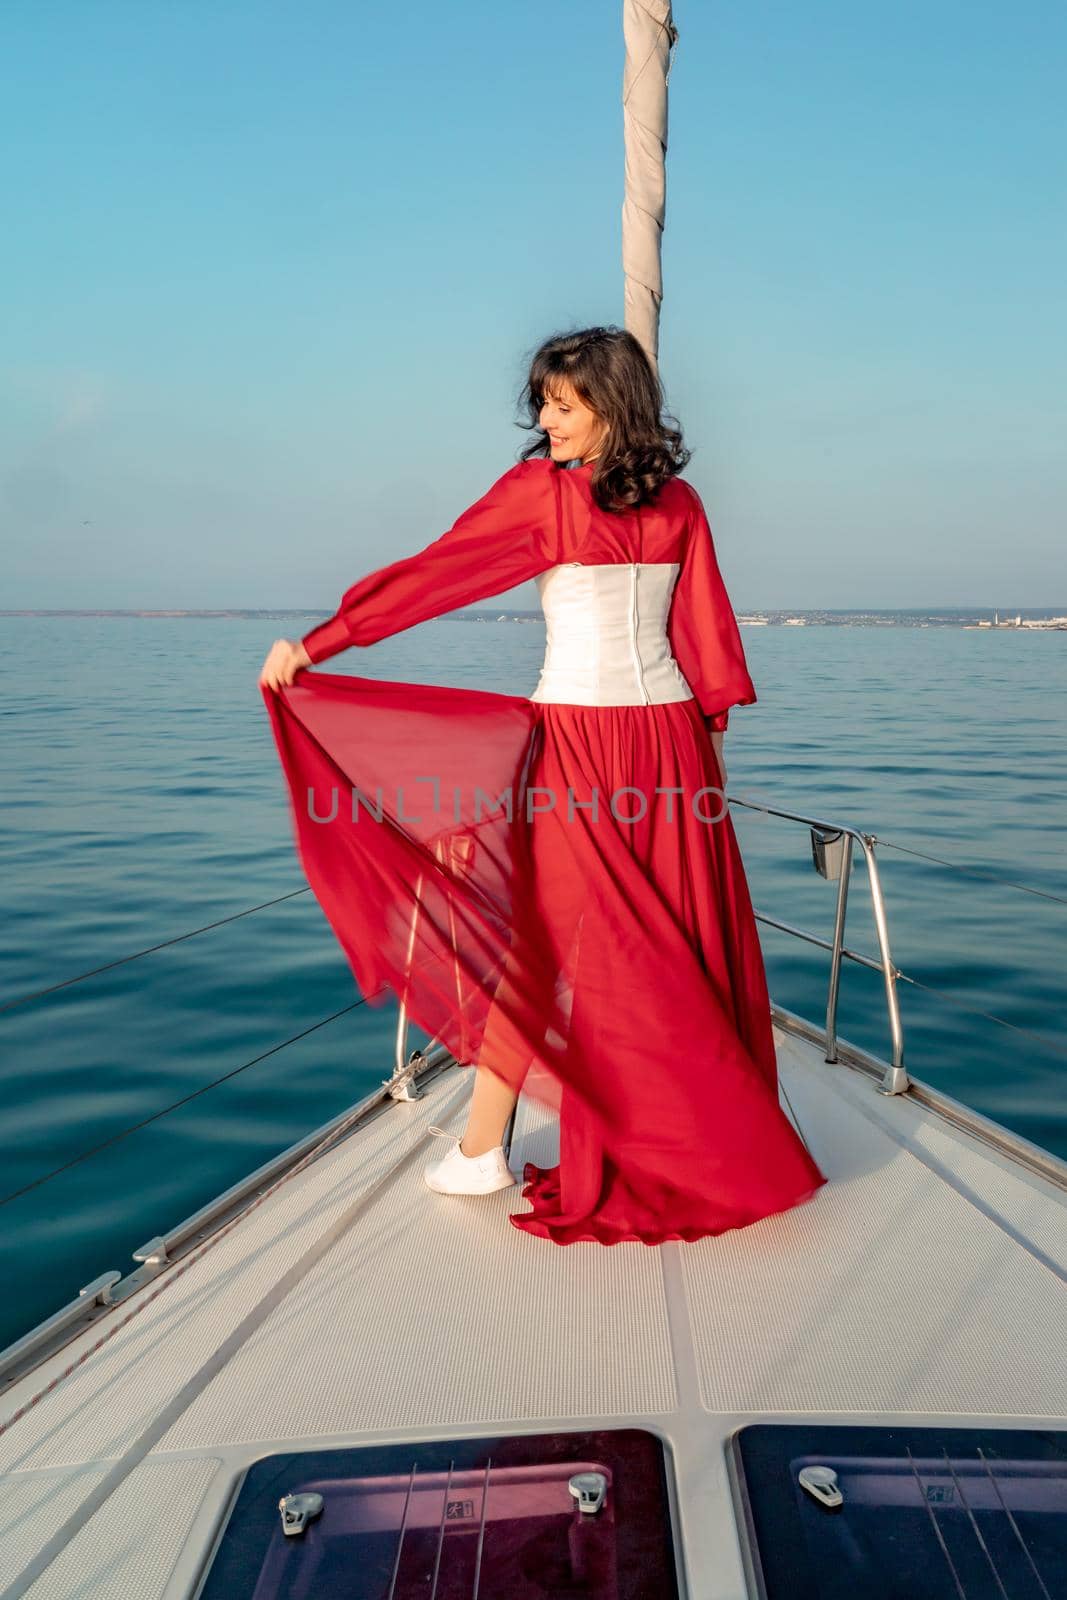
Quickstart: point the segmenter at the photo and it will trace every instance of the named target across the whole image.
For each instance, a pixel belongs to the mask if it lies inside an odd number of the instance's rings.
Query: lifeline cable
[[[1067,897],[1006,878],[982,868],[970,867],[954,861],[900,844],[872,832],[857,830],[874,846],[889,848],[914,857],[934,863],[965,875],[974,877],[999,887],[1012,889],[1057,903],[1067,904]],[[782,815],[774,810],[772,799],[757,792],[748,796],[727,794],[727,799],[752,809],[753,816],[757,816],[762,812],[769,816]],[[835,824],[808,821],[807,826],[831,827]],[[801,823],[806,819],[786,815],[785,820]]]
[[[878,845],[893,849],[911,856],[938,864],[965,875],[974,877],[1001,887],[1012,889],[1054,902],[1067,905],[1067,897],[1004,878],[980,868],[971,867],[902,845],[878,836],[877,841]]]
[[[1049,1036],[1028,1029],[992,1013],[987,1012],[973,1006],[953,994],[896,969],[895,974],[896,978],[943,1000],[972,1015],[991,1022],[1021,1035],[1058,1054],[1067,1055],[1067,1046]]]
[[[6,1011],[122,965],[159,950],[191,938],[302,894],[308,893],[310,885],[290,892],[276,898],[222,918],[201,927],[125,956],[38,990],[0,1003],[0,1012]]]
[[[1,1207],[45,1183],[106,1148],[182,1106],[220,1084],[236,1076],[354,1009],[366,1003],[366,996],[355,1002],[269,1049],[260,1055],[187,1094],[176,1101],[117,1133],[14,1191],[0,1198]]]

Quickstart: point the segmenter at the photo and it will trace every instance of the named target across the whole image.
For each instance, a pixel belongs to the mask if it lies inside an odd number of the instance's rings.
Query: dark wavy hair
[[[604,448],[593,462],[591,486],[595,500],[606,511],[621,512],[653,502],[664,482],[680,473],[691,458],[675,418],[665,411],[662,385],[640,342],[629,331],[613,326],[600,326],[555,335],[544,341],[534,355],[518,402],[530,419],[519,426],[535,430],[539,437],[522,451],[521,459],[551,455],[550,439],[538,422],[544,393],[556,379],[566,378],[582,400],[608,425]]]

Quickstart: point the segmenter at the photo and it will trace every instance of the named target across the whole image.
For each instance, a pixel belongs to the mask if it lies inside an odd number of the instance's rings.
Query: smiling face
[[[563,462],[580,459],[584,462],[599,454],[606,439],[607,429],[604,420],[583,402],[566,378],[559,377],[549,381],[542,399],[539,414],[539,426],[549,435],[552,460]]]

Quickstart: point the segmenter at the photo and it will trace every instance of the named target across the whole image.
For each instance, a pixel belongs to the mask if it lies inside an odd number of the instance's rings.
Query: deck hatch
[[[644,1429],[621,1429],[433,1441],[271,1455],[255,1463],[244,1477],[200,1592],[200,1600],[341,1600],[541,1600],[637,1600],[654,1594],[663,1600],[678,1596],[662,1440]],[[297,1534],[285,1529],[279,1503],[294,1496],[322,1496],[322,1507]]]
[[[734,1433],[727,1448],[753,1594],[764,1600],[909,1600],[1045,1600],[1067,1595],[1067,1431],[1034,1429],[826,1426],[753,1424]]]

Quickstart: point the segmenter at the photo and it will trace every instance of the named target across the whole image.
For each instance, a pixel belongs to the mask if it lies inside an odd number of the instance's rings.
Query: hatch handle
[[[296,1536],[303,1533],[309,1522],[322,1513],[324,1502],[323,1496],[314,1491],[283,1496],[278,1503],[283,1531],[286,1536]]]
[[[798,1476],[800,1484],[805,1491],[820,1504],[827,1508],[837,1507],[843,1504],[843,1496],[838,1486],[837,1474],[832,1468],[822,1465],[811,1465],[801,1469]]]
[[[607,1478],[603,1473],[592,1471],[585,1471],[572,1475],[568,1482],[568,1489],[577,1502],[579,1510],[583,1513],[593,1514],[599,1511],[604,1503],[607,1491]]]

